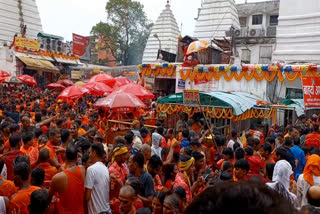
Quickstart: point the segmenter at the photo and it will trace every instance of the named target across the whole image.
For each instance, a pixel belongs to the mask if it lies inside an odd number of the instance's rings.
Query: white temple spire
[[[21,31],[22,25],[26,25],[26,38],[35,39],[37,38],[37,34],[42,31],[42,26],[40,18],[38,9],[35,0],[0,0],[0,42],[12,42],[15,34],[21,36]]]
[[[221,38],[226,37],[225,32],[230,30],[230,27],[238,28],[240,27],[237,9],[236,9],[234,0],[203,0],[201,8],[197,20],[195,29],[194,33],[194,37],[195,37],[201,40],[205,40],[209,41],[213,38]]]
[[[177,53],[178,43],[178,37],[180,34],[179,27],[173,14],[170,8],[170,4],[169,0],[167,2],[164,10],[163,10],[153,26],[148,40],[145,48],[142,63],[154,63],[157,59],[158,50],[159,50],[161,45],[161,50],[163,50],[175,54]]]

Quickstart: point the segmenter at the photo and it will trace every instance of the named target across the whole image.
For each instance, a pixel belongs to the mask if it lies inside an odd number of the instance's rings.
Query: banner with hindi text
[[[303,87],[303,91],[305,107],[306,110],[311,109],[320,109],[320,77],[303,77],[302,80]]]

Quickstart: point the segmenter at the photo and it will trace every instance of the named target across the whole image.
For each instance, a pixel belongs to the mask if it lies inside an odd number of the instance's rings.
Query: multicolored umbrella
[[[62,80],[61,80],[56,83],[59,83],[67,87],[72,86],[75,84],[70,80],[66,79]]]
[[[209,47],[209,43],[207,41],[199,40],[200,41],[195,41],[190,44],[187,51],[187,55],[188,55],[195,52],[199,52],[201,50],[207,49]]]
[[[32,86],[36,86],[37,84],[36,80],[31,76],[27,75],[21,75],[17,76],[17,79],[24,83]]]
[[[120,91],[116,92],[114,92],[107,96],[107,97],[99,99],[94,105],[95,107],[99,108],[103,108],[110,109],[115,112],[130,112],[134,111],[135,108],[146,108],[146,105],[137,97],[129,93],[125,93]]]
[[[156,97],[150,91],[143,87],[139,85],[134,83],[130,83],[130,84],[125,85],[121,87],[120,87],[119,91],[125,92],[126,93],[130,93],[136,96],[140,99],[143,100],[153,99]]]
[[[52,84],[48,84],[46,87],[46,88],[53,89],[62,90],[66,88],[66,87],[59,83],[50,83]]]
[[[116,81],[111,75],[107,74],[99,74],[94,76],[88,81],[91,82],[101,82],[111,87],[113,87],[115,85]]]
[[[105,96],[113,91],[114,90],[105,84],[100,82],[90,82],[82,86],[88,89],[92,95],[97,96]]]
[[[57,98],[58,99],[66,100],[69,99],[77,99],[83,97],[84,94],[89,94],[90,92],[89,90],[81,86],[71,86],[69,87],[64,89],[61,93]]]

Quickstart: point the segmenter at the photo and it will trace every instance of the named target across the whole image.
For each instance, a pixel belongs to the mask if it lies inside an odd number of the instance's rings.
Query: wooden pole
[[[198,103],[200,110],[202,113],[207,125],[209,129],[210,135],[212,136],[212,140],[217,150],[217,148],[218,148],[216,143],[214,139],[214,134],[213,134],[211,126],[208,121],[205,114],[204,113],[201,106],[200,100],[200,96],[199,94],[199,99]]]
[[[131,127],[132,124],[133,123],[120,121],[114,120],[110,120],[106,123],[115,123],[119,124],[130,125]],[[157,127],[158,126],[145,125],[145,127],[149,128],[153,128],[156,129]]]

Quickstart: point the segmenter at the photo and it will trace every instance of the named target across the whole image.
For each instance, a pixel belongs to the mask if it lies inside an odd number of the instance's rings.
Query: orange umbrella
[[[91,82],[101,82],[111,87],[113,87],[115,85],[116,81],[111,75],[107,74],[99,74],[94,76],[88,81]]]
[[[130,93],[136,96],[140,99],[142,100],[144,99],[148,100],[149,99],[153,99],[156,97],[150,91],[143,87],[139,85],[134,83],[129,83],[131,84],[124,85],[118,90],[126,93]]]
[[[112,93],[106,97],[104,98],[99,99],[94,105],[96,107],[101,108],[105,108],[110,109],[115,112],[130,112],[134,111],[134,109],[139,107],[144,108],[146,108],[145,104],[137,97],[129,93],[124,93],[120,91],[118,91]]]
[[[62,91],[61,94],[56,98],[59,99],[65,100],[70,99],[77,99],[83,97],[84,94],[89,94],[90,92],[89,90],[81,86],[70,86]]]
[[[92,95],[97,96],[103,96],[107,94],[108,93],[110,93],[114,90],[105,84],[100,82],[92,82],[88,83],[82,86],[88,89],[90,91]]]
[[[17,79],[24,83],[32,86],[36,86],[37,84],[36,80],[31,76],[27,75],[21,75],[17,76]]]

